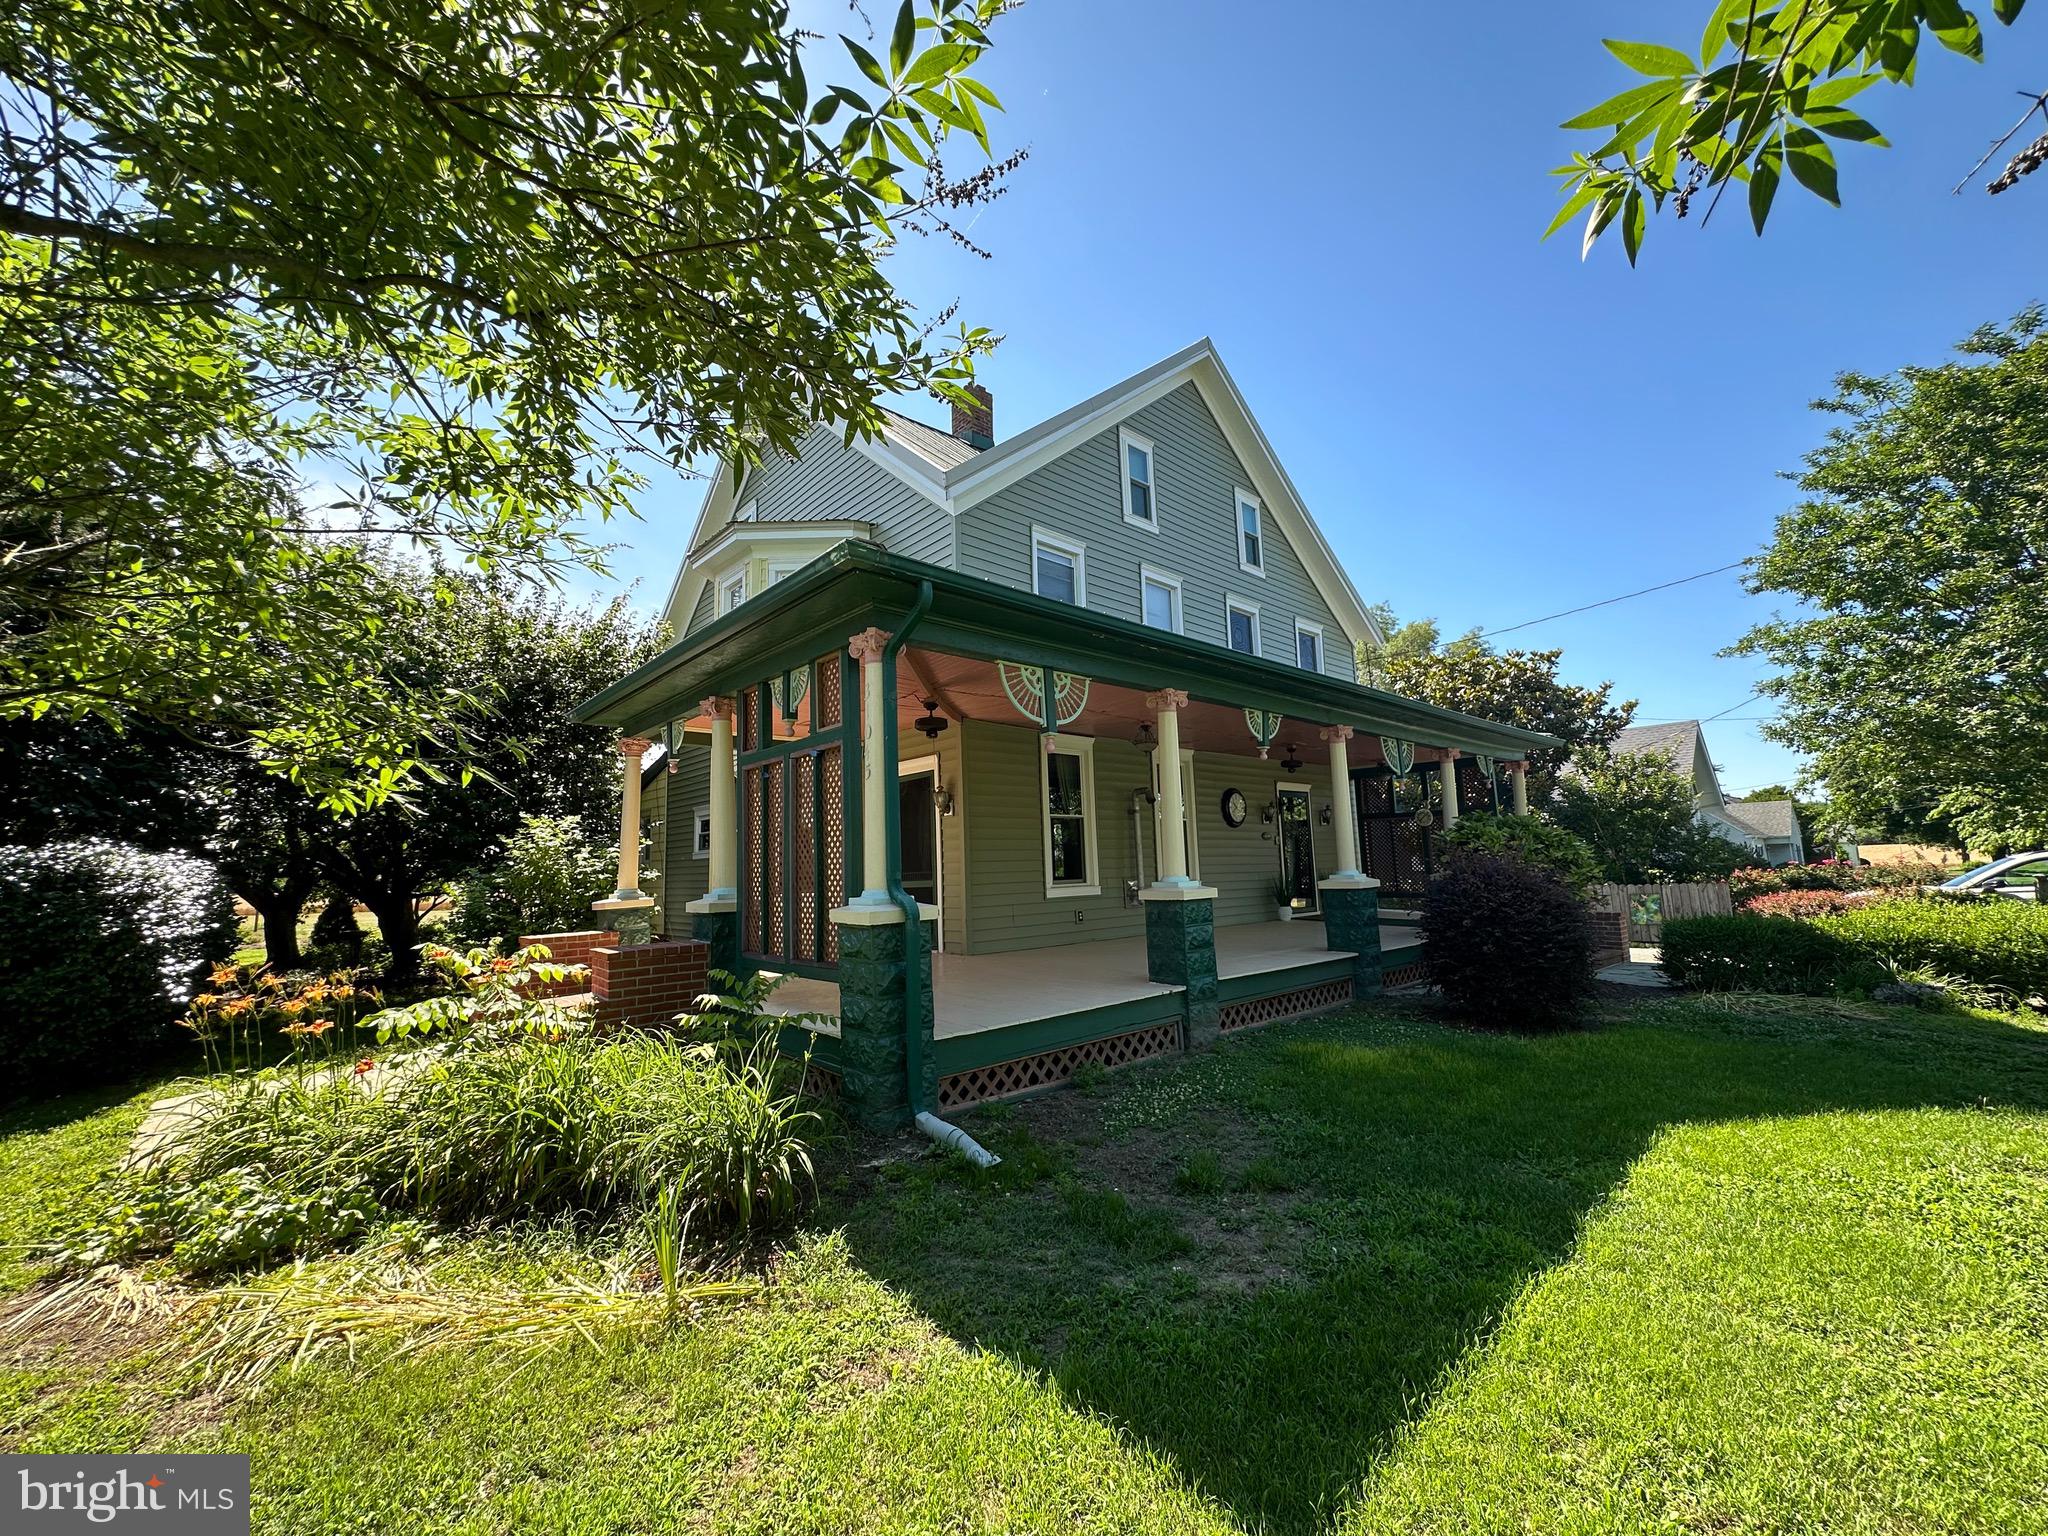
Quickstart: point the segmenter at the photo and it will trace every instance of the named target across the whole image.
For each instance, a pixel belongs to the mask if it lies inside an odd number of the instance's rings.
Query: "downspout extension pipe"
[[[929,956],[917,900],[901,884],[901,807],[895,794],[885,795],[887,893],[904,915],[904,981],[906,999],[921,998],[929,973]],[[907,1098],[916,1128],[937,1143],[963,1154],[979,1168],[993,1168],[1001,1160],[960,1129],[934,1115],[923,1103],[923,1045],[921,1028],[907,1031],[906,1054]],[[920,581],[917,598],[885,645],[883,654],[885,711],[883,725],[885,756],[892,764],[898,757],[899,724],[894,706],[897,657],[933,603],[933,587],[928,579]]]

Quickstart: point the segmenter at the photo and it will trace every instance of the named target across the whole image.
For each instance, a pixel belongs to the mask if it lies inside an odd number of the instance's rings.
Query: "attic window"
[[[1038,595],[1077,605],[1085,604],[1085,547],[1078,542],[1045,530],[1033,528],[1033,591]]]
[[[1240,489],[1236,494],[1241,568],[1250,573],[1264,575],[1261,505],[1259,499]]]
[[[742,568],[726,579],[720,587],[719,608],[720,613],[730,613],[747,599],[747,572]]]
[[[1153,445],[1149,440],[1125,428],[1118,433],[1122,461],[1123,511],[1126,522],[1155,531],[1158,525],[1155,494]]]

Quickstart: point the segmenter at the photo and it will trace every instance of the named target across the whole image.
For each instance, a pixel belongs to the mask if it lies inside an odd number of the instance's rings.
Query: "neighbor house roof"
[[[1665,757],[1677,772],[1690,779],[1693,775],[1700,734],[1700,724],[1696,719],[1629,727],[1620,732],[1610,749],[1614,756],[1646,754]]]
[[[1766,838],[1789,840],[1797,835],[1796,807],[1791,799],[1727,802],[1722,809],[1724,814]]]

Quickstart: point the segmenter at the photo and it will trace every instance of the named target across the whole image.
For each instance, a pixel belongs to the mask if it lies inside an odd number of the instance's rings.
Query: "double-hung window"
[[[1297,662],[1303,669],[1320,673],[1323,669],[1323,633],[1320,625],[1303,620],[1296,624]]]
[[[1085,547],[1079,542],[1040,528],[1034,528],[1032,558],[1033,591],[1038,595],[1077,605],[1085,605]]]
[[[718,605],[720,613],[730,613],[747,599],[747,574],[744,567],[725,579],[721,587]]]
[[[1238,531],[1240,568],[1247,572],[1264,576],[1263,555],[1262,513],[1260,501],[1249,492],[1239,489],[1236,493],[1236,512]]]
[[[1182,633],[1182,590],[1179,578],[1146,567],[1141,569],[1141,620],[1148,626],[1176,633]]]
[[[1057,735],[1047,739],[1042,806],[1047,896],[1051,897],[1099,895],[1101,889],[1098,868],[1092,738]]]
[[[698,805],[694,810],[692,848],[694,859],[708,859],[711,846],[711,830],[710,809],[708,805]]]
[[[1153,444],[1149,440],[1127,429],[1119,429],[1119,446],[1122,468],[1123,513],[1126,522],[1154,531],[1158,528]]]
[[[1227,643],[1232,650],[1256,656],[1260,653],[1259,611],[1256,606],[1234,598],[1226,598]]]

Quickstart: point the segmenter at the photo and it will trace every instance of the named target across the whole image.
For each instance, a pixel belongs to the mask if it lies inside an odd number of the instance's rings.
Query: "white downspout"
[[[964,1155],[979,1168],[992,1168],[1000,1163],[1000,1157],[983,1147],[964,1131],[928,1112],[918,1112],[914,1121],[916,1128],[937,1143]]]

